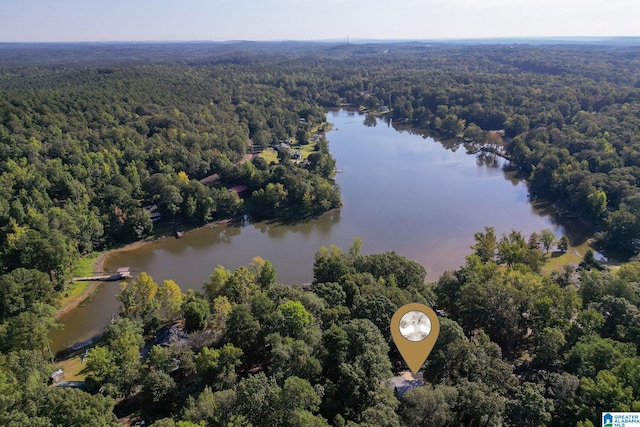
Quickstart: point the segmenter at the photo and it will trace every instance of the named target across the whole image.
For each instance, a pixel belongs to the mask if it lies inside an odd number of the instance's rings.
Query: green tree
[[[299,301],[294,301],[288,300],[278,306],[278,310],[280,314],[280,330],[283,336],[301,337],[309,326],[313,320],[313,317]]]
[[[196,425],[203,425],[200,423],[206,423],[206,425],[214,425],[223,421],[221,418],[222,414],[221,414],[214,394],[210,387],[206,386],[196,399],[190,398],[187,404],[187,407],[184,412],[184,420],[195,424]]]
[[[38,302],[51,305],[55,300],[55,290],[53,284],[47,275],[37,270],[32,270],[19,268],[0,276],[0,321],[17,315],[22,312],[29,310]]]
[[[615,411],[626,412],[631,410],[631,406],[634,400],[632,387],[625,387],[620,380],[613,373],[608,370],[602,370],[593,378],[582,378],[578,392],[579,399],[581,402],[579,413],[581,418],[590,420],[596,423],[600,416],[601,412],[608,411]]]
[[[100,395],[92,395],[81,390],[70,388],[52,388],[43,390],[43,394],[39,395],[39,402],[31,402],[39,406],[39,415],[47,419],[49,424],[47,425],[62,426],[67,426],[88,425],[104,427],[116,427],[120,425],[117,421],[115,414],[113,412],[114,402],[111,398]]]
[[[495,256],[497,241],[496,243],[496,238],[495,229],[492,227],[484,227],[484,233],[480,232],[475,233],[473,237],[476,241],[475,245],[471,246],[471,249],[473,249],[483,262],[493,261]]]
[[[547,254],[548,254],[550,249],[553,245],[556,239],[555,234],[553,230],[547,229],[545,229],[541,231],[540,236],[540,240]]]
[[[232,305],[226,297],[222,296],[214,298],[212,306],[213,312],[211,319],[211,327],[216,331],[224,333],[226,329],[227,320],[232,309]]]
[[[548,397],[553,400],[554,409],[552,422],[559,425],[574,426],[577,420],[576,393],[581,381],[576,377],[567,373],[560,374],[550,374],[548,382]]]
[[[316,252],[313,271],[314,273],[314,284],[332,282],[339,282],[341,278],[349,272],[349,265],[344,256],[341,249],[334,245],[331,245],[329,249],[323,246]]]
[[[172,280],[165,280],[158,288],[157,296],[159,300],[160,309],[164,312],[166,318],[169,322],[176,320],[179,315],[184,298],[184,296],[178,285]]]
[[[86,360],[87,380],[93,388],[97,388],[101,385],[109,381],[117,375],[118,367],[117,367],[113,353],[106,347],[97,347],[92,349]]]
[[[128,319],[117,319],[117,320],[106,329],[104,334],[105,350],[96,356],[91,355],[95,349],[90,352],[87,361],[87,371],[92,372],[90,362],[92,357],[96,357],[98,366],[103,371],[94,371],[102,375],[93,378],[93,383],[102,388],[104,394],[128,396],[138,383],[141,368],[140,353],[144,342],[140,325]]]
[[[523,383],[516,392],[513,400],[509,401],[507,405],[507,410],[510,420],[513,425],[524,426],[544,426],[548,425],[552,418],[553,404],[551,400],[544,397],[544,386],[532,383]]]
[[[513,231],[508,235],[503,235],[497,245],[498,251],[498,257],[501,263],[505,263],[510,267],[517,263],[522,263],[525,259],[529,248],[521,233],[517,231]]]
[[[516,114],[508,119],[505,123],[505,130],[510,137],[514,137],[528,131],[529,129],[529,121],[527,117],[522,115]]]
[[[585,254],[585,255],[583,259],[584,263],[590,268],[590,267],[594,267],[598,265],[597,261],[596,261],[594,252],[592,249],[588,249]]]
[[[158,291],[158,285],[154,282],[153,278],[144,272],[141,272],[135,280],[130,283],[122,282],[120,286],[121,292],[116,296],[121,304],[121,313],[126,316],[132,319],[141,318],[147,318],[152,315],[156,308],[155,302],[155,298]]]
[[[274,426],[283,424],[282,413],[279,409],[279,401],[281,389],[273,378],[269,378],[263,373],[258,373],[240,381],[237,387],[237,412],[246,417],[249,422],[255,426]]]
[[[233,274],[226,282],[221,291],[222,295],[227,297],[230,302],[238,304],[248,303],[253,295],[258,291],[258,287],[256,284],[256,277],[246,266],[242,266],[235,270]]]
[[[471,425],[498,426],[502,425],[502,420],[505,414],[505,409],[506,399],[488,386],[479,382],[470,382],[466,380],[461,380],[456,386],[458,393],[458,403],[454,425]]]
[[[210,308],[208,303],[203,297],[194,292],[190,291],[182,304],[182,310],[185,320],[185,330],[190,331],[195,331],[200,330],[206,327],[210,313]]]
[[[254,317],[251,312],[250,308],[245,305],[234,305],[230,313],[227,323],[227,330],[224,338],[226,342],[230,343],[239,348],[243,351],[246,359],[251,360],[253,355],[257,356],[259,353],[260,344],[256,339],[260,330],[260,324]]]
[[[335,381],[335,389],[328,390],[328,396],[335,404],[339,405],[335,413],[330,413],[331,417],[338,413],[362,414],[366,409],[376,406],[384,391],[383,381],[391,377],[390,362],[387,355],[389,348],[379,329],[367,319],[355,319],[344,325],[347,347],[340,351],[345,351],[345,361],[338,366],[338,375]],[[339,330],[335,329],[335,332],[339,338]],[[333,344],[341,345],[341,340]]]
[[[601,190],[590,193],[587,197],[588,210],[594,222],[597,222],[600,218],[606,211],[607,207],[607,196],[605,192]]]
[[[567,237],[563,235],[560,239],[558,243],[558,249],[559,249],[561,253],[566,253],[569,247],[569,241]]]
[[[222,266],[218,265],[210,277],[210,280],[204,284],[204,290],[207,301],[213,302],[214,299],[222,294],[222,291],[226,285],[227,281],[232,277],[233,273]]]
[[[205,346],[200,352],[196,361],[196,369],[199,376],[209,383],[213,381],[217,373],[218,368],[219,364],[220,355],[220,351],[216,349],[212,349]]]
[[[606,245],[619,251],[624,252],[633,253],[633,248],[632,239],[636,237],[638,232],[638,221],[636,215],[623,208],[609,213],[605,221],[606,233],[603,240]]]
[[[537,338],[537,345],[535,351],[535,362],[546,368],[552,370],[560,365],[563,358],[563,354],[562,352],[566,344],[565,336],[561,331],[556,328],[544,328]]]
[[[266,290],[270,288],[276,284],[276,270],[271,262],[267,260],[262,267],[259,272],[257,279],[257,284],[261,289]]]
[[[283,337],[276,334],[269,336],[267,341],[271,347],[269,371],[270,376],[280,379],[296,376],[315,383],[320,377],[322,367],[319,360],[315,356],[315,352],[313,347],[302,340],[295,340],[289,337]]]
[[[440,385],[419,387],[409,390],[402,398],[402,404],[400,410],[405,425],[413,427],[418,427],[436,425],[445,427],[453,425],[458,396],[458,391],[454,386]]]
[[[591,336],[581,340],[567,353],[567,365],[570,371],[577,375],[595,379],[596,374],[603,370],[609,370],[615,367],[621,361],[625,358],[634,356],[636,351],[635,345],[631,343],[623,343],[607,338],[604,339],[598,336]]]
[[[167,408],[170,404],[177,387],[173,378],[167,372],[153,371],[148,372],[144,378],[142,393],[148,405],[155,409],[156,412],[168,412]]]
[[[30,310],[22,312],[15,316],[10,318],[4,325],[6,329],[0,337],[0,350],[7,352],[14,350],[32,350],[40,352],[42,354],[50,354],[48,335],[50,328],[54,328],[59,326],[54,319],[55,309],[48,305],[39,302],[33,304]],[[2,331],[2,325],[0,325],[0,331]]]

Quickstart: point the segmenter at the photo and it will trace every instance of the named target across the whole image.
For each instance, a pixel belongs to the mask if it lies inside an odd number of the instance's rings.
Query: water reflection
[[[373,114],[365,114],[364,116],[364,120],[363,124],[368,127],[375,127],[377,124],[377,120],[375,115]]]
[[[276,221],[262,221],[250,224],[263,234],[266,234],[269,238],[278,239],[284,238],[288,233],[298,233],[304,236],[317,235],[325,237],[330,235],[331,229],[334,225],[339,223],[341,209],[337,209],[329,212],[318,218],[311,220],[306,220],[293,223],[284,223]]]

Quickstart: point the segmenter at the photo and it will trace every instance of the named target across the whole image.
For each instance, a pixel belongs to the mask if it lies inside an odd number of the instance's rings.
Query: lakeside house
[[[275,147],[277,151],[284,150],[290,150],[291,148],[292,147],[288,144],[284,142],[281,142]]]
[[[150,205],[146,206],[143,208],[149,215],[152,222],[156,222],[160,220],[161,220],[161,215],[158,209],[158,206],[154,204],[155,205]]]
[[[414,375],[409,371],[404,371],[399,373],[399,375],[391,378],[389,382],[390,387],[394,390],[394,394],[398,397],[402,396],[408,391],[416,387],[424,386],[423,374],[420,372]]]
[[[171,326],[166,326],[159,329],[156,334],[152,345],[157,345],[165,347],[169,346],[172,344],[182,344],[186,342],[187,336],[186,332],[175,325],[169,325]]]

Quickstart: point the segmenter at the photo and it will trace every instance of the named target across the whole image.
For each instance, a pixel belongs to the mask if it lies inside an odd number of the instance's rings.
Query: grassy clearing
[[[84,349],[73,356],[59,362],[55,363],[55,369],[59,368],[64,370],[64,381],[84,381],[87,373],[83,371],[87,365],[82,363],[82,358],[84,355]]]
[[[104,252],[94,252],[78,260],[75,264],[72,270],[72,273],[74,277],[90,276],[94,273],[93,268],[98,259]]]
[[[546,262],[541,268],[541,272],[544,274],[548,274],[554,271],[561,271],[564,265],[569,264],[578,264],[582,262],[582,257],[578,255],[571,250],[563,254],[559,252],[551,252],[545,256]]]
[[[585,242],[578,246],[573,247],[569,247],[566,253],[562,254],[558,251],[551,252],[547,255],[545,255],[545,263],[541,269],[541,273],[548,274],[554,271],[561,271],[564,265],[569,264],[579,264],[582,262],[584,254],[591,248],[589,240]]]
[[[277,155],[277,151],[273,149],[269,148],[264,150],[258,155],[261,157],[265,159],[269,165],[273,160],[273,162],[278,163]]]
[[[315,152],[315,143],[309,143],[309,144],[301,146],[292,145],[291,149],[291,153],[298,151],[300,151],[302,155],[302,159],[308,158],[311,153]],[[277,151],[273,149],[269,148],[262,151],[258,156],[265,159],[269,164],[272,162],[279,163],[277,156]]]
[[[312,153],[315,152],[315,144],[311,143],[303,146],[297,147],[296,148],[296,149],[302,152],[302,158],[305,159]]]
[[[61,307],[65,307],[69,302],[83,294],[91,282],[85,281],[77,281],[71,283],[64,293],[61,302]]]
[[[315,142],[310,142],[306,145],[296,145],[298,141],[292,138],[293,143],[290,152],[301,151],[302,155],[302,160],[307,158],[311,153],[315,152]],[[269,163],[274,162],[279,163],[277,156],[277,151],[271,148],[268,148],[260,152],[259,156],[265,159]],[[312,135],[322,132],[323,128],[325,133],[330,131],[333,126],[329,123],[324,122],[314,125],[307,134]]]
[[[94,252],[89,255],[82,258],[76,261],[72,269],[72,277],[84,277],[93,275],[94,265],[97,261],[99,257],[103,255],[103,252]],[[63,307],[70,301],[82,295],[91,282],[83,281],[72,282],[65,291],[62,298],[61,303]]]

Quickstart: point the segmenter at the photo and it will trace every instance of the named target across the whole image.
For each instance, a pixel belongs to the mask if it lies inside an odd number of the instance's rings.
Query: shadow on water
[[[476,165],[481,166],[492,168],[498,168],[502,166],[503,160],[498,155],[491,153],[482,151],[476,155]]]
[[[532,211],[539,215],[549,217],[554,225],[562,225],[564,229],[564,235],[566,235],[569,240],[570,245],[575,247],[580,246],[587,242],[593,235],[594,230],[589,227],[583,222],[571,215],[567,215],[559,212],[553,203],[543,200],[535,200],[531,202]]]
[[[321,237],[330,235],[331,228],[340,222],[341,209],[335,209],[320,216],[306,219],[271,221],[259,221],[250,224],[262,233],[273,239],[279,239],[283,238],[290,233],[299,234],[307,236],[318,233]]]

